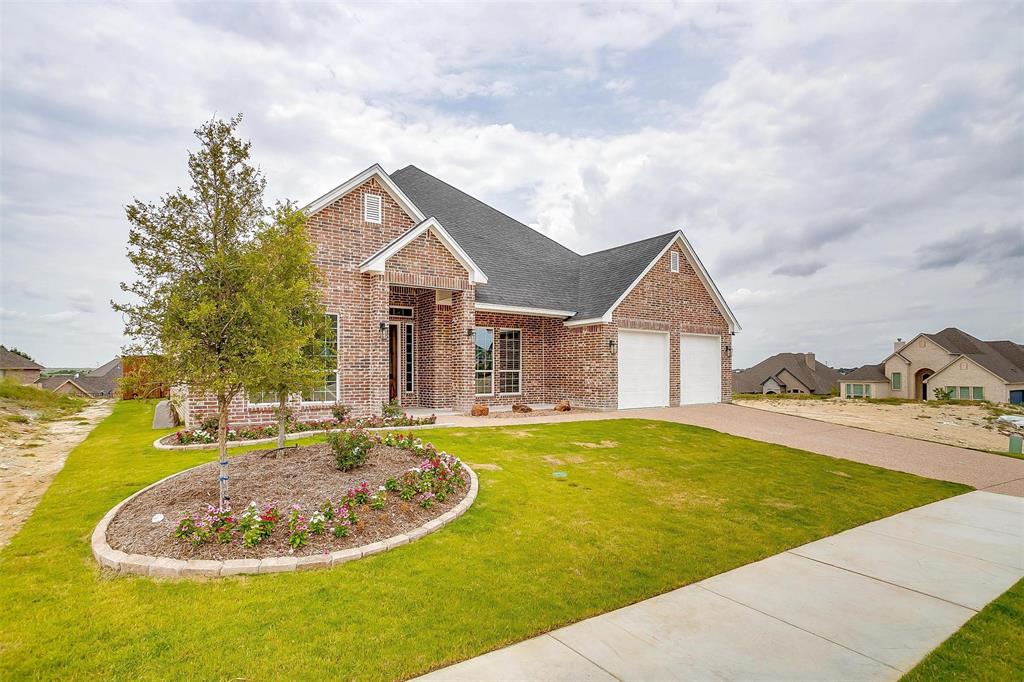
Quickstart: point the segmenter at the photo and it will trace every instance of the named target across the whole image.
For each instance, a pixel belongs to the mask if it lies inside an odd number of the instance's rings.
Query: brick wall
[[[617,358],[614,346],[610,346],[609,342],[615,340],[617,332],[613,324],[567,327],[559,320],[549,320],[544,324],[547,358],[548,381],[545,402],[554,402],[567,398],[572,404],[597,409],[615,409],[617,402]]]
[[[731,355],[726,349],[733,344],[727,321],[679,246],[674,244],[636,286],[612,314],[615,328],[624,328],[665,330],[670,332],[670,405],[680,404],[679,357],[679,337],[680,333],[717,334],[721,336],[722,380],[722,397],[724,401],[732,401],[732,378]],[[673,250],[680,252],[680,273],[670,272],[670,255]]]

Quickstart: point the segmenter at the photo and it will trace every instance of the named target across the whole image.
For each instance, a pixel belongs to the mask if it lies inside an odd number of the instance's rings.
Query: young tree
[[[273,264],[264,262],[268,211],[263,202],[265,182],[260,171],[249,163],[250,144],[235,136],[241,115],[227,120],[210,120],[195,131],[200,149],[187,155],[191,185],[187,192],[179,188],[154,204],[136,200],[125,209],[130,223],[128,254],[139,278],[131,284],[121,283],[122,290],[134,296],[132,302],[111,304],[125,319],[125,333],[136,341],[126,352],[156,356],[155,367],[170,382],[187,385],[192,392],[215,395],[218,413],[220,506],[230,506],[226,450],[229,404],[253,379],[253,358],[267,352],[268,330],[274,326],[270,318],[280,319],[279,299],[255,284],[265,281]]]
[[[313,247],[307,236],[305,214],[289,203],[276,206],[273,224],[259,234],[256,247],[249,256],[257,261],[248,266],[254,271],[263,270],[261,278],[250,280],[247,300],[263,308],[251,316],[260,326],[256,333],[262,341],[260,349],[250,358],[250,380],[245,390],[272,396],[278,404],[276,414],[278,422],[277,447],[284,447],[288,415],[287,399],[289,395],[303,392],[323,383],[325,374],[323,358],[314,351],[315,339],[323,337],[324,316],[319,287],[319,273],[313,261]]]

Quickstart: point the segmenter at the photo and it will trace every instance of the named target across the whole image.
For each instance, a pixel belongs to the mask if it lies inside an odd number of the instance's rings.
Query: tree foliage
[[[260,328],[255,332],[262,342],[259,349],[249,358],[252,378],[246,386],[247,390],[272,395],[278,404],[278,446],[283,448],[288,415],[287,400],[289,395],[303,392],[323,383],[325,374],[322,358],[315,351],[315,340],[323,335],[324,318],[319,287],[319,274],[313,265],[313,248],[307,234],[305,214],[289,203],[276,206],[273,223],[258,235],[256,248],[249,255],[261,261],[248,267],[264,272],[264,278],[250,280],[247,286],[253,289],[245,300],[258,302],[262,310],[251,315]]]
[[[235,136],[241,115],[226,120],[212,119],[194,131],[201,147],[188,155],[189,190],[178,189],[152,204],[136,200],[125,208],[130,225],[127,255],[138,275],[134,282],[120,284],[131,300],[111,305],[124,316],[126,334],[135,341],[125,352],[153,357],[153,370],[170,383],[187,385],[191,393],[215,395],[218,408],[222,506],[228,506],[226,443],[229,403],[246,387],[262,382],[276,344],[287,338],[289,349],[300,343],[307,330],[286,297],[269,287],[287,286],[289,275],[304,270],[316,274],[298,214],[288,203],[272,214],[264,204],[265,178],[250,162],[250,143]],[[305,293],[303,303],[310,304],[313,298]]]

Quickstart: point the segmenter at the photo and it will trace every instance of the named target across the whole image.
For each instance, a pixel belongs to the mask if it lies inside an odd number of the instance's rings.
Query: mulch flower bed
[[[339,470],[335,463],[335,454],[329,443],[256,451],[231,458],[229,468],[232,510],[218,510],[218,471],[216,462],[204,464],[148,490],[125,504],[108,526],[107,539],[111,548],[129,553],[184,559],[209,559],[218,560],[313,555],[359,546],[414,529],[452,509],[469,491],[469,476],[458,460],[410,436],[390,434],[375,439],[366,463],[348,472]],[[162,520],[153,523],[154,516],[163,514]]]

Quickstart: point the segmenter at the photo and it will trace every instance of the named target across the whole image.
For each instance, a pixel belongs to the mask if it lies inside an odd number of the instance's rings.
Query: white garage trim
[[[718,403],[722,401],[721,356],[721,336],[710,334],[693,334],[685,333],[680,335],[679,345],[680,383],[680,404]]]
[[[670,375],[670,334],[666,331],[623,329],[618,331],[618,409],[669,406]]]

